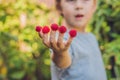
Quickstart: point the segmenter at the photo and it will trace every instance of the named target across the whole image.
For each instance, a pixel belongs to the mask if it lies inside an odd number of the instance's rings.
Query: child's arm
[[[53,53],[52,55],[52,59],[53,61],[58,67],[63,69],[69,67],[71,64],[71,58],[68,52],[61,52],[63,53],[58,54],[60,53]]]
[[[57,37],[55,37],[56,33],[56,31],[52,31],[51,29],[50,35],[50,39],[47,38],[49,38],[48,35],[49,34],[44,34],[41,32],[39,32],[39,35],[43,41],[43,42],[45,45],[53,50],[53,53],[51,57],[54,63],[60,68],[66,68],[70,66],[71,64],[71,59],[70,55],[68,51],[68,47],[69,48],[73,38],[71,36],[65,44],[63,41],[63,39],[64,33],[59,33],[58,39],[57,42],[55,38]]]

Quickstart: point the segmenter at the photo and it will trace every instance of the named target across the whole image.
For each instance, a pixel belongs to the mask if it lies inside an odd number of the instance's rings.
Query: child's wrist
[[[54,55],[64,55],[68,53],[68,50],[64,50],[66,51],[53,51]]]

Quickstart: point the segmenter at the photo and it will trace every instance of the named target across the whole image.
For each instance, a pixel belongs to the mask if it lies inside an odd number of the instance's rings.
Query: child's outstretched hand
[[[67,30],[65,26],[60,26],[60,28],[57,24],[53,24],[49,27],[51,27],[51,32],[50,29],[48,26],[44,26],[43,28],[39,26],[36,26],[36,30],[39,34],[39,35],[43,42],[47,47],[52,49],[55,53],[63,53],[69,50],[67,49],[69,48],[71,43],[73,39],[76,35],[77,34],[76,30],[70,30],[69,35],[70,35],[68,40],[66,41],[68,42],[64,42],[63,40],[64,34],[66,31]],[[56,32],[59,31],[59,35],[57,41],[56,38]],[[49,31],[50,33],[50,38],[48,35]]]

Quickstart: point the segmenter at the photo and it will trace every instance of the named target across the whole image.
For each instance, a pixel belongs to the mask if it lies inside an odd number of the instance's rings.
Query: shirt
[[[95,37],[92,33],[82,33],[78,32],[76,37],[73,40],[71,44],[69,49],[69,53],[72,59],[72,63],[71,64],[68,68],[64,69],[62,69],[56,66],[52,60],[51,65],[51,70],[52,80],[107,80],[104,65],[101,54],[98,43]],[[67,40],[69,36],[68,31],[66,34],[65,32],[64,40]]]

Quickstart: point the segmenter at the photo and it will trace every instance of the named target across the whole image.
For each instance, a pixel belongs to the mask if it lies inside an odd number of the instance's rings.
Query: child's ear
[[[62,17],[63,15],[62,10],[59,10],[59,13]]]
[[[63,15],[62,8],[59,9],[59,13],[63,18]]]

